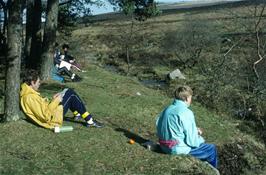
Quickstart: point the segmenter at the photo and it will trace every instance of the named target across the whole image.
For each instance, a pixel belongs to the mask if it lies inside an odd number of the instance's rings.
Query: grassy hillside
[[[262,138],[263,132],[257,133],[243,121],[232,117],[226,109],[247,93],[236,88],[237,82],[245,82],[236,75],[243,71],[242,67],[237,67],[237,62],[245,60],[245,56],[253,49],[252,45],[247,52],[240,49],[251,46],[244,42],[226,58],[226,72],[217,71],[220,76],[215,77],[212,65],[222,60],[220,55],[224,54],[230,45],[221,46],[225,35],[229,39],[238,39],[235,34],[242,31],[235,30],[240,18],[231,18],[232,10],[228,9],[217,8],[204,10],[194,10],[163,15],[141,23],[135,23],[133,28],[134,34],[130,39],[129,35],[131,23],[125,19],[121,20],[97,22],[91,24],[81,25],[65,33],[59,33],[59,42],[69,42],[71,48],[70,53],[76,56],[78,61],[87,72],[77,74],[84,78],[82,82],[60,84],[51,81],[43,83],[41,93],[49,97],[65,87],[74,88],[85,102],[88,109],[96,119],[105,124],[104,129],[85,128],[81,122],[72,122],[72,114],[68,113],[64,125],[73,125],[74,131],[56,134],[51,131],[36,126],[25,120],[0,124],[0,174],[115,174],[198,174],[209,175],[214,174],[213,170],[200,161],[188,156],[173,156],[164,154],[159,151],[149,151],[140,144],[148,140],[157,141],[155,127],[156,117],[163,108],[173,101],[171,95],[173,87],[179,84],[188,84],[194,88],[195,96],[194,101],[191,107],[195,114],[198,126],[203,128],[205,139],[209,142],[217,144],[219,156],[219,169],[222,174],[236,175],[241,174],[264,174],[266,162],[265,146]],[[140,80],[164,81],[167,73],[179,67],[188,79],[171,81],[163,91],[159,88],[148,88],[142,84]],[[194,65],[192,52],[196,50],[199,45],[204,46],[197,61]],[[130,55],[129,72],[125,54],[125,44],[130,44]],[[246,8],[240,7],[234,7],[233,12],[243,12]],[[3,96],[1,100],[0,112],[3,112]],[[220,107],[221,111],[214,111],[212,106]],[[132,145],[128,143],[131,138],[137,141]],[[195,34],[196,38],[189,38],[191,33]],[[217,80],[224,80],[227,75],[227,83]],[[5,86],[2,81],[1,90]],[[219,68],[225,68],[223,63]],[[221,94],[226,101],[222,101]],[[242,105],[241,99],[238,106]],[[256,124],[252,128],[258,128]],[[192,44],[185,42],[189,40]]]
[[[0,164],[0,170],[1,174],[213,174],[212,170],[200,161],[188,156],[174,156],[166,155],[160,152],[152,152],[139,145],[147,139],[156,141],[155,128],[156,115],[172,100],[159,91],[146,88],[135,79],[122,76],[106,71],[96,66],[90,65],[86,67],[87,72],[82,74],[84,80],[79,83],[67,83],[64,85],[51,82],[44,83],[41,92],[49,97],[56,92],[65,86],[73,88],[77,91],[85,102],[90,112],[94,114],[95,118],[105,124],[105,128],[100,129],[86,128],[80,123],[65,121],[64,125],[70,125],[74,127],[73,132],[55,134],[51,131],[36,126],[26,121],[22,120],[17,122],[6,123],[0,124],[0,135],[2,144],[0,146],[1,153]],[[219,152],[228,152],[237,156],[230,157],[237,166],[234,167],[236,173],[243,172],[250,168],[241,166],[241,164],[259,168],[253,173],[260,172],[263,159],[264,146],[257,141],[254,137],[241,133],[236,127],[240,121],[229,120],[225,120],[203,108],[200,104],[195,103],[192,107],[197,117],[198,125],[203,127],[206,140],[215,143],[220,147]],[[227,157],[221,155],[221,167],[230,165],[226,165]],[[136,144],[132,145],[128,143],[130,138],[136,139]],[[72,114],[68,113],[69,120],[71,120]],[[141,94],[137,96],[137,91]],[[239,160],[245,163],[237,162]],[[257,155],[259,151],[261,155]]]
[[[165,80],[166,75],[177,68],[181,70],[187,78],[185,81],[170,81],[169,95],[173,88],[179,83],[186,83],[192,85],[195,91],[197,101],[201,103],[207,107],[232,116],[241,111],[245,111],[252,107],[251,115],[243,117],[253,119],[260,124],[265,121],[266,76],[264,69],[266,63],[265,59],[259,63],[256,67],[259,77],[256,77],[253,65],[258,59],[258,40],[260,43],[259,51],[262,56],[265,56],[266,35],[265,26],[266,22],[265,13],[263,10],[263,4],[253,4],[255,1],[245,1],[232,4],[228,4],[220,6],[213,6],[205,8],[199,8],[182,11],[170,12],[143,22],[133,21],[133,29],[131,21],[122,18],[121,20],[109,20],[102,22],[90,23],[87,28],[82,24],[75,29],[67,39],[67,42],[71,43],[73,54],[78,55],[79,59],[89,60],[94,63],[103,67],[106,66],[121,74],[133,76],[145,81],[154,80],[159,83]],[[259,40],[256,39],[256,24],[259,20]],[[263,12],[261,18],[258,15]],[[127,47],[128,49],[128,59],[127,56]]]

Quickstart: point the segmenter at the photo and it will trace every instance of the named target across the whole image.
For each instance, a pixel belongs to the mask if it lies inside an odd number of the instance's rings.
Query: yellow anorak
[[[58,99],[55,99],[50,102],[45,98],[41,97],[40,94],[25,83],[24,82],[21,86],[20,97],[21,106],[25,114],[36,123],[41,126],[45,128],[51,129],[55,127],[55,126],[59,126],[62,125],[63,119],[63,107]]]

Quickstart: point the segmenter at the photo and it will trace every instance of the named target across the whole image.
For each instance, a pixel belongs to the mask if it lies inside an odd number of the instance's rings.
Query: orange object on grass
[[[130,144],[134,144],[136,142],[132,139],[130,139],[129,142]]]

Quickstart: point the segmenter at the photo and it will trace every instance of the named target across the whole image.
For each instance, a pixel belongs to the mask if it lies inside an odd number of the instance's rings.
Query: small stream
[[[149,88],[155,89],[159,89],[164,90],[167,88],[168,88],[168,84],[167,84],[166,80],[160,80],[152,79],[152,76],[151,79],[144,79],[140,80],[139,79],[140,83]],[[111,72],[121,74],[121,72],[117,66],[108,64],[104,66],[104,69]]]
[[[144,80],[140,80],[141,83],[145,86],[149,88],[158,89],[164,90],[164,89],[168,88],[168,85],[166,81],[164,80],[158,80],[150,79],[146,79]]]

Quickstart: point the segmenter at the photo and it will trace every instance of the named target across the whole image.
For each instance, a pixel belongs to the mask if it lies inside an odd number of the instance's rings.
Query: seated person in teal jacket
[[[217,168],[217,152],[215,144],[207,144],[201,135],[202,133],[201,129],[197,128],[194,115],[192,111],[188,108],[192,102],[192,98],[193,92],[191,88],[187,86],[181,86],[176,89],[175,94],[175,100],[170,106],[166,107],[160,115],[156,122],[157,132],[159,139],[160,146],[163,152],[170,154],[188,154],[193,156],[201,160],[206,161],[212,165],[213,167]]]

